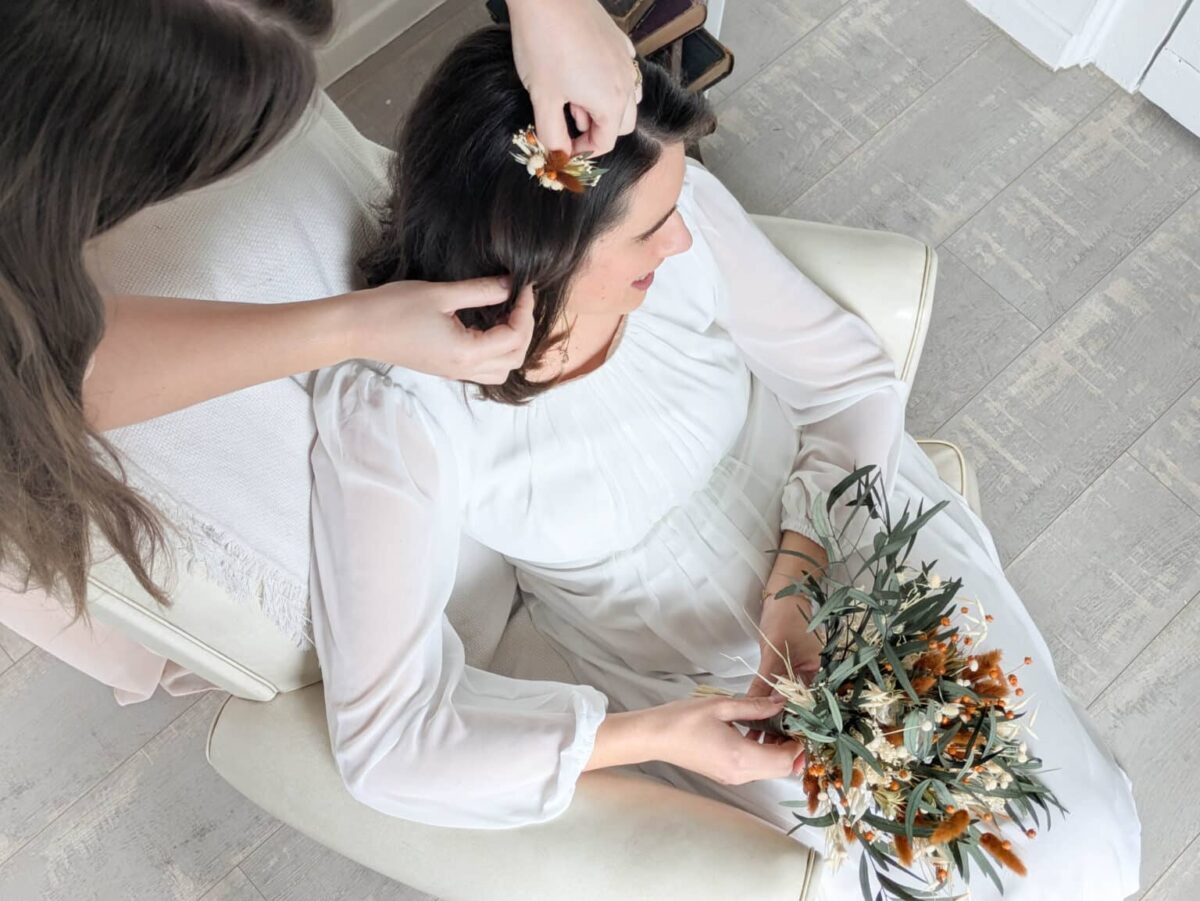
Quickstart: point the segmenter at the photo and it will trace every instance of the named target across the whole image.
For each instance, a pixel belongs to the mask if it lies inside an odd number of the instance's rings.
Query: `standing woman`
[[[86,611],[86,578],[95,539],[115,551],[150,594],[165,601],[149,566],[165,534],[157,510],[127,484],[116,452],[101,433],[235,391],[351,358],[369,357],[454,378],[501,383],[523,358],[530,332],[529,297],[522,299],[509,322],[484,333],[462,328],[453,311],[503,301],[508,293],[493,278],[457,284],[408,283],[301,303],[257,304],[102,295],[84,267],[84,244],[153,204],[221,180],[261,158],[299,125],[317,90],[313,44],[329,34],[333,18],[332,0],[31,0],[0,5],[0,571],[4,588],[44,590],[63,604],[41,628],[60,629]],[[534,101],[539,131],[552,146],[602,153],[634,125],[637,101],[632,47],[595,0],[510,0],[510,11],[522,77]],[[13,626],[13,594],[0,595],[0,622]],[[564,109],[584,133],[570,145]],[[15,623],[28,636],[40,626]]]

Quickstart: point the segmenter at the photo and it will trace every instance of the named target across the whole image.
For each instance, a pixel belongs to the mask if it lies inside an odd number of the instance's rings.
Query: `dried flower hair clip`
[[[512,153],[513,159],[523,165],[531,177],[535,178],[542,187],[556,191],[566,190],[575,193],[582,193],[585,188],[594,186],[607,170],[596,167],[587,153],[570,156],[562,150],[548,150],[542,147],[532,125],[515,133],[511,142],[520,150]]]

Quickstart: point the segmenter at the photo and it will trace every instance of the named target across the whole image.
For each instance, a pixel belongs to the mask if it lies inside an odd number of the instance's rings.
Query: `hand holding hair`
[[[534,106],[536,130],[545,147],[575,154],[586,152],[599,156],[612,150],[618,136],[633,131],[642,92],[633,45],[596,0],[508,0],[515,64]],[[563,108],[568,106],[575,126],[582,133],[572,142]]]

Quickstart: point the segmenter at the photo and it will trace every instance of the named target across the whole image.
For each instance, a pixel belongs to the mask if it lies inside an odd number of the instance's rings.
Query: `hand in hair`
[[[634,47],[596,0],[508,0],[514,58],[519,75],[530,96],[534,108],[536,129],[542,143],[551,149],[598,155],[611,151],[618,136],[632,131],[636,122],[640,90],[633,61]],[[563,110],[568,105],[575,124],[581,134],[572,142]]]
[[[392,283],[351,294],[357,304],[351,334],[357,336],[347,357],[375,359],[451,379],[491,385],[503,384],[513,370],[523,366],[533,330],[534,293],[529,285],[522,290],[507,319],[483,331],[465,326],[455,314],[460,310],[506,303],[510,288],[507,278],[486,277],[459,282],[439,283],[412,281]]]
[[[103,430],[139,422],[256,384],[352,359],[371,359],[458,380],[490,385],[503,383],[524,361],[533,329],[533,293],[527,287],[506,320],[485,331],[465,327],[455,314],[458,310],[507,302],[510,288],[506,280],[490,277],[454,283],[398,282],[323,300],[288,303],[233,303],[149,297],[109,297],[107,332],[95,355],[95,367],[83,385],[85,409],[92,427]]]

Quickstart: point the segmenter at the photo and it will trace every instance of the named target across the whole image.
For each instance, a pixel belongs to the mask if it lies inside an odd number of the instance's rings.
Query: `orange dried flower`
[[[911,681],[912,686],[917,695],[924,695],[931,691],[938,683],[938,679],[932,675],[915,676]]]
[[[980,840],[981,846],[995,859],[1004,866],[1021,876],[1025,876],[1027,871],[1023,863],[1011,849],[1011,843],[1003,841],[997,836],[991,833],[984,833]]]
[[[945,653],[937,650],[930,650],[923,654],[914,664],[914,669],[918,670],[934,675],[941,676],[946,672],[945,657]]]
[[[980,667],[982,671],[989,671],[996,667],[1000,661],[1002,656],[1002,651],[998,649],[994,649],[986,652],[979,656]]]
[[[932,844],[944,844],[958,838],[966,832],[970,824],[970,815],[964,810],[958,810],[947,819],[942,821],[935,829],[930,839]]]
[[[807,797],[808,803],[808,813],[811,815],[815,814],[818,807],[820,786],[816,777],[810,775],[806,775],[802,782],[803,789]]]
[[[982,680],[974,685],[973,690],[984,698],[1001,699],[1008,695],[1008,687],[1004,683],[991,680]]]
[[[911,844],[905,835],[896,835],[894,838],[894,844],[897,856],[902,865],[906,867],[911,867],[914,859]]]

